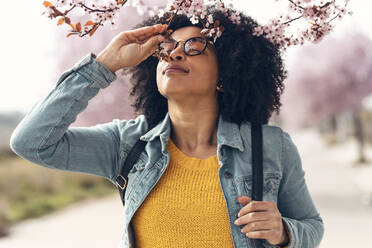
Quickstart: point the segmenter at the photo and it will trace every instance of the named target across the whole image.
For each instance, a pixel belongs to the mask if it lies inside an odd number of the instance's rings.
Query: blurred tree
[[[114,36],[123,31],[129,30],[144,19],[150,16],[145,12],[141,17],[134,7],[122,7],[117,23],[117,29],[112,29],[108,24],[106,28],[99,28],[92,37],[87,35],[83,38],[75,36],[66,37],[66,30],[60,29],[58,33],[58,50],[56,55],[58,59],[57,71],[52,82],[56,82],[63,72],[69,69],[80,59],[88,53],[92,52],[97,55],[100,51],[104,49]],[[113,118],[122,119],[130,119],[136,117],[131,106],[131,100],[129,97],[129,76],[121,76],[121,69],[115,73],[119,78],[108,87],[100,90],[96,97],[90,100],[86,109],[78,115],[77,120],[70,126],[91,126],[100,123],[110,122]],[[166,0],[150,0],[145,3],[150,6],[166,4]],[[71,16],[76,20],[84,23],[89,20],[89,15],[85,16]],[[67,25],[62,25],[67,28]]]
[[[341,37],[336,37],[330,36],[326,38],[318,44],[304,46],[297,55],[296,61],[289,70],[287,82],[287,91],[283,99],[283,115],[289,117],[296,118],[300,125],[309,124],[318,124],[327,119],[333,129],[337,128],[336,123],[336,117],[346,111],[351,111],[353,114],[354,134],[359,146],[359,155],[358,162],[365,162],[363,126],[360,118],[362,109],[362,102],[364,98],[372,93],[372,41],[362,33],[354,32]]]

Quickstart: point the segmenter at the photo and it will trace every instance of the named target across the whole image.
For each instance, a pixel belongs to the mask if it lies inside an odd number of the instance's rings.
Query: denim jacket
[[[127,187],[125,195],[124,222],[120,247],[135,247],[131,218],[165,171],[169,161],[169,154],[167,147],[171,129],[171,123],[168,112],[160,123],[150,130],[146,118],[142,114],[131,120],[121,120],[115,119],[111,122],[88,127],[69,127],[75,120],[78,114],[86,108],[89,100],[98,94],[99,90],[110,85],[117,77],[102,64],[96,61],[94,53],[89,53],[78,61],[73,67],[62,74],[53,90],[43,99],[34,105],[12,133],[10,147],[17,155],[34,163],[50,168],[91,174],[101,176],[116,184],[116,177],[120,171],[129,152],[138,139],[148,141],[145,148],[129,173]],[[271,201],[276,203],[284,221],[288,227],[291,248],[311,248],[319,245],[324,233],[323,222],[311,198],[306,183],[299,153],[289,134],[277,126],[263,125],[263,162],[264,178],[263,201]],[[251,196],[252,190],[251,150],[250,123],[246,122],[240,125],[224,121],[220,115],[218,120],[217,143],[217,155],[219,163],[218,177],[226,204],[234,248],[252,247],[278,247],[270,244],[265,240],[251,239],[239,231],[243,226],[238,226],[233,223],[237,218],[237,214],[243,206],[236,200],[239,195]]]

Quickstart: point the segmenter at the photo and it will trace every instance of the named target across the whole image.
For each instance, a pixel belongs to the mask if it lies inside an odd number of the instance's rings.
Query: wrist
[[[279,247],[286,247],[289,243],[290,239],[289,241],[289,231],[287,226],[283,219],[282,218],[283,230],[282,235],[282,239],[280,243],[276,245]]]
[[[107,56],[103,53],[101,53],[97,55],[96,60],[97,61],[100,63],[112,72],[115,73],[116,71],[116,69],[111,66],[110,65],[107,61],[108,61]]]
[[[284,238],[283,238],[281,243],[277,244],[278,247],[284,247],[288,245],[289,241],[288,237],[285,233],[284,236]]]

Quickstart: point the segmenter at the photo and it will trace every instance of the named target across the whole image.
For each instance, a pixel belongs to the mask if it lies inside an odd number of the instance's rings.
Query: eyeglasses
[[[206,38],[202,37],[192,37],[181,43],[182,47],[185,54],[189,56],[194,56],[199,55],[204,52],[208,44],[209,44],[213,45],[214,43]],[[171,52],[175,49],[181,41],[177,41],[173,39],[169,39],[160,43],[159,44],[159,51],[160,53],[164,53],[169,56]]]

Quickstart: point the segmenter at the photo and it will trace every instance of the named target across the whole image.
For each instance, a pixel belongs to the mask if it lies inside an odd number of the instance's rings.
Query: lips
[[[169,65],[164,69],[163,74],[164,74],[168,71],[174,72],[187,73],[190,71],[186,69],[181,66],[177,65]]]

